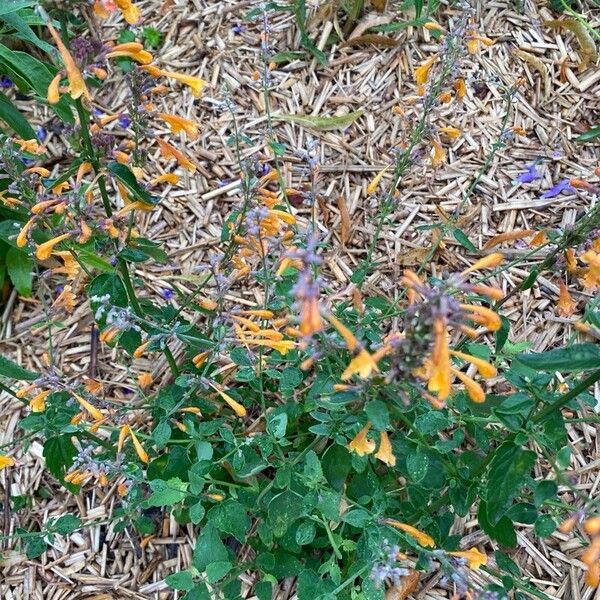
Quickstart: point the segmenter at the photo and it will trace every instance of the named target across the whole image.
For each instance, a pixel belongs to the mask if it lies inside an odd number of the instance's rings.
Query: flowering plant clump
[[[287,7],[260,2],[247,13],[248,27],[257,27],[258,63],[247,83],[260,91],[266,126],[257,143],[242,132],[230,89],[218,89],[192,71],[176,71],[161,63],[160,34],[144,34],[140,6],[129,0],[95,0],[74,9],[95,22],[127,27],[117,36],[96,37],[61,9],[34,2],[15,2],[12,24],[37,22],[36,50],[20,51],[0,44],[0,66],[52,116],[52,132],[65,154],[59,161],[48,161],[47,129],[34,130],[16,106],[16,93],[1,94],[0,117],[7,125],[0,137],[1,246],[18,295],[35,297],[43,307],[49,346],[31,369],[6,356],[0,357],[0,389],[24,407],[20,428],[0,456],[0,470],[19,471],[31,439],[41,443],[47,468],[66,494],[115,494],[112,528],[129,536],[143,552],[160,532],[147,514],[158,507],[195,534],[189,562],[168,576],[165,583],[187,600],[242,597],[242,580],[250,574],[255,597],[270,599],[281,581],[294,577],[298,600],[407,598],[434,572],[450,597],[489,600],[538,592],[510,556],[522,525],[532,526],[536,539],[575,532],[590,539],[581,556],[588,586],[600,583],[600,525],[595,498],[587,497],[564,473],[571,456],[567,425],[596,404],[589,390],[600,378],[600,315],[593,300],[584,309],[581,291],[596,292],[600,283],[600,214],[594,207],[569,228],[514,231],[493,237],[479,250],[461,228],[461,210],[469,205],[485,170],[521,131],[510,123],[511,109],[525,83],[518,78],[501,86],[507,108],[498,138],[452,214],[437,206],[441,218],[415,269],[401,268],[393,295],[375,291],[370,278],[382,264],[376,260],[377,245],[402,199],[402,180],[413,168],[433,172],[452,160],[451,148],[464,133],[448,119],[466,99],[477,77],[466,72],[470,59],[495,46],[475,25],[476,10],[460,1],[447,19],[421,15],[422,3],[414,2],[416,28],[439,46],[413,67],[412,95],[390,109],[400,138],[363,190],[375,211],[374,226],[348,287],[341,290],[329,273],[334,240],[317,216],[326,204],[327,171],[322,164],[318,138],[306,133],[302,147],[288,148],[277,140],[276,119],[311,130],[339,130],[362,118],[362,111],[325,118],[271,113],[271,98],[282,57],[272,49],[273,16]],[[176,261],[148,232],[144,219],[156,217],[162,200],[201,170],[193,147],[205,126],[168,108],[201,101],[207,89],[213,107],[227,116],[237,173],[218,241],[188,279],[191,290],[175,283],[154,294],[146,267]],[[531,288],[545,271],[556,279],[556,313],[588,340],[536,354],[509,342],[511,324],[505,311],[512,297]],[[66,316],[91,314],[98,341],[129,375],[125,384],[103,369],[65,371],[51,333]],[[55,538],[97,523],[67,514],[13,535],[31,561],[42,555]],[[505,275],[512,261],[500,244],[519,241],[531,256],[544,249],[544,257],[519,285]],[[340,37],[316,46],[308,34],[307,4],[292,1],[303,47],[319,62],[328,61],[322,49]],[[563,179],[539,197],[544,201],[564,194],[597,194],[590,177]],[[544,178],[541,158],[523,166],[512,184],[523,187]],[[335,37],[355,27],[362,2],[337,14]],[[435,264],[451,234],[467,253],[456,262]],[[111,85],[127,86],[127,102],[120,110],[109,110]],[[351,222],[343,197],[338,202],[342,246],[348,242]],[[482,535],[464,539],[455,525],[469,515]],[[346,45],[391,45],[374,33]],[[241,24],[231,35],[246,35]]]

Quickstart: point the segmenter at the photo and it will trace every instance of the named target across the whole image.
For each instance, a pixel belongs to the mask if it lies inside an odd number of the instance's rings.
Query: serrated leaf
[[[284,121],[294,123],[306,128],[310,128],[327,131],[332,130],[344,129],[356,121],[365,112],[361,109],[344,115],[327,117],[304,115],[287,115],[283,114],[273,115],[273,118]]]
[[[184,571],[168,575],[165,579],[165,583],[174,589],[182,591],[189,591],[193,589],[194,585],[192,574],[188,571]]]
[[[273,533],[276,537],[280,537],[284,535],[290,525],[302,515],[304,511],[303,497],[289,489],[274,497],[269,504],[268,509],[268,517]]]
[[[167,481],[157,479],[150,482],[150,486],[153,491],[152,495],[148,499],[145,504],[149,507],[154,506],[171,506],[181,501],[185,498],[188,484],[175,476]]]
[[[528,478],[536,459],[535,453],[531,451],[526,451],[511,442],[506,442],[498,447],[490,464],[488,476],[487,499],[487,516],[491,525],[495,526],[506,513],[514,499],[521,490],[522,485]]]
[[[194,550],[192,564],[199,572],[204,572],[209,564],[228,560],[228,553],[214,525],[209,522],[202,530],[199,536]]]

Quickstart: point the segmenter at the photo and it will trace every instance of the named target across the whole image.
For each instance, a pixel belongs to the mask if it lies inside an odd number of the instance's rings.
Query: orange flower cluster
[[[436,407],[442,407],[451,392],[452,381],[455,376],[464,386],[471,400],[475,402],[485,402],[485,393],[481,385],[470,376],[453,366],[453,357],[474,365],[481,377],[488,379],[496,375],[496,368],[485,360],[459,351],[450,350],[449,328],[453,328],[471,338],[477,337],[480,333],[473,325],[480,326],[489,331],[497,331],[501,325],[500,316],[489,308],[479,305],[459,303],[450,297],[427,286],[414,272],[406,270],[402,280],[408,291],[410,305],[414,307],[425,306],[431,311],[424,317],[432,321],[426,324],[430,331],[426,334],[433,337],[432,347],[428,355],[420,357],[419,366],[412,369],[412,374],[427,382],[428,398]],[[351,331],[329,313],[326,317],[344,340],[347,347],[354,356],[341,377],[342,381],[349,379],[355,374],[364,380],[379,370],[378,364],[381,359],[394,353],[396,347],[415,333],[408,331],[392,333],[375,353],[369,353],[358,341]],[[472,285],[465,283],[466,276],[473,271],[498,266],[503,259],[502,254],[496,253],[483,258],[451,281],[458,290],[466,290],[498,300],[504,295],[500,289],[483,285]],[[419,336],[426,335],[420,331]]]
[[[298,337],[299,332],[290,327],[286,327],[288,320],[286,317],[276,318],[272,311],[260,309],[253,309],[251,310],[243,310],[231,317],[234,322],[234,328],[237,340],[243,345],[250,347],[265,347],[273,349],[284,355],[291,350],[297,347],[297,343],[289,339],[284,339],[284,333],[291,337]],[[261,327],[253,318],[257,318],[260,320],[265,321],[271,326]],[[283,332],[279,329],[285,328]]]
[[[274,238],[285,247],[289,248],[294,235],[293,227],[296,223],[295,217],[291,214],[276,207],[282,203],[282,194],[269,189],[269,184],[279,178],[276,170],[271,170],[260,178],[254,192],[255,206],[250,208],[245,215],[241,215],[236,223],[231,223],[231,229],[240,232],[235,234],[233,238],[238,247],[232,258],[232,263],[235,268],[233,279],[240,279],[250,274],[254,266],[262,264],[270,253],[271,245],[269,238]],[[246,219],[246,231],[242,234],[242,217]],[[278,272],[282,272],[281,265]]]

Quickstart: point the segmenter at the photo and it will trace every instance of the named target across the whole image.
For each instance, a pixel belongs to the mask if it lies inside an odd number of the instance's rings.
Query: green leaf
[[[4,93],[0,92],[0,120],[2,120],[20,137],[26,140],[35,139],[36,135],[33,129],[27,120],[19,110],[14,105],[8,97]]]
[[[209,510],[207,517],[208,521],[214,525],[220,532],[227,533],[235,537],[241,543],[245,542],[246,534],[251,525],[251,521],[243,505],[235,500],[231,499],[218,504]]]
[[[6,23],[10,27],[15,30],[15,37],[17,37],[36,46],[45,52],[51,55],[56,54],[56,49],[51,45],[39,38],[24,19],[19,15],[12,11],[11,12],[0,14],[0,19]]]
[[[70,514],[66,514],[58,518],[52,525],[52,530],[60,535],[66,535],[71,533],[84,526],[80,518],[74,515]]]
[[[208,565],[216,562],[227,561],[229,556],[227,550],[220,537],[216,528],[212,523],[208,523],[202,530],[198,539],[194,550],[192,564],[199,572],[204,572]]]
[[[425,454],[419,451],[417,451],[407,456],[406,462],[408,473],[412,480],[417,483],[423,480],[429,468],[429,457]]]
[[[540,515],[535,522],[534,527],[534,531],[537,536],[543,538],[550,536],[556,529],[557,525],[553,518],[549,515]]]
[[[131,194],[134,200],[138,200],[153,206],[157,205],[161,198],[152,195],[139,184],[134,174],[126,165],[116,162],[110,162],[107,169],[124,185]]]
[[[496,450],[489,468],[487,494],[487,516],[492,526],[496,525],[508,510],[513,500],[519,493],[524,482],[528,479],[536,459],[535,453],[531,451],[526,451],[511,442],[505,442]]]
[[[375,429],[381,431],[385,431],[389,426],[389,413],[386,404],[380,400],[372,400],[366,405],[365,410],[367,417]]]
[[[38,558],[40,556],[46,551],[47,547],[47,543],[44,539],[43,534],[41,534],[32,538],[27,541],[26,550],[26,554],[27,558],[32,559]]]
[[[533,524],[538,516],[537,510],[534,505],[527,503],[519,503],[510,507],[506,514],[514,522],[526,524]]]
[[[520,577],[521,575],[519,566],[515,563],[512,559],[502,552],[497,550],[495,552],[495,556],[496,562],[499,568],[503,571],[511,574],[516,577]]]
[[[39,374],[25,369],[6,357],[0,355],[0,376],[18,380],[32,381],[36,379],[40,376]]]
[[[192,574],[188,571],[183,571],[169,575],[165,578],[165,582],[172,588],[178,590],[185,591],[189,591],[193,589],[194,585]]]
[[[275,537],[280,537],[284,535],[291,524],[296,520],[301,517],[304,512],[304,504],[302,496],[288,489],[274,497],[269,504],[268,509],[268,519]]]
[[[481,500],[478,511],[478,521],[483,531],[493,539],[497,541],[501,544],[508,547],[516,547],[517,543],[517,537],[512,523],[508,517],[504,516],[494,525],[491,524],[487,516],[487,506],[485,502]]]
[[[464,247],[468,250],[472,252],[476,252],[477,250],[476,246],[472,243],[464,232],[458,228],[454,228],[453,233],[456,240]]]
[[[201,522],[205,514],[205,510],[203,506],[201,501],[190,507],[189,512],[190,518],[193,524],[197,524]]]
[[[532,353],[520,354],[516,357],[518,361],[532,369],[548,371],[573,372],[596,368],[600,362],[600,345],[589,343],[581,343],[540,353]]]
[[[267,429],[268,433],[277,439],[280,439],[285,437],[286,430],[288,421],[288,415],[284,412],[277,413],[272,413],[268,416]]]
[[[167,444],[171,437],[171,427],[169,423],[165,421],[161,421],[155,428],[152,432],[152,437],[158,447],[161,448]]]
[[[551,499],[555,497],[558,491],[558,486],[554,481],[550,480],[543,480],[538,483],[534,491],[534,499],[533,499],[535,507],[540,507],[546,500]]]
[[[38,0],[4,0],[3,4],[0,7],[0,16],[15,12],[23,8],[33,7],[37,4]]]
[[[324,475],[331,487],[339,492],[342,488],[350,471],[352,466],[351,456],[347,449],[343,446],[335,444],[326,450],[321,461]]]
[[[600,137],[600,126],[595,126],[597,127],[592,128],[575,138],[575,142],[587,142],[592,141]]]
[[[171,506],[183,500],[186,496],[186,491],[189,484],[176,477],[166,481],[157,479],[150,482],[150,488],[154,491],[145,503],[147,507],[156,506]]]
[[[216,561],[207,565],[206,570],[207,577],[208,583],[214,583],[220,580],[231,570],[233,566],[231,562],[227,561]]]
[[[296,542],[299,546],[310,544],[314,540],[316,533],[316,529],[315,524],[311,521],[306,520],[300,524],[296,531],[295,538]]]
[[[7,271],[12,282],[18,293],[26,297],[31,297],[32,287],[34,262],[27,252],[11,247],[6,254],[6,265]]]
[[[48,438],[44,444],[43,454],[48,470],[71,491],[78,491],[78,486],[64,482],[64,476],[73,463],[73,459],[77,454],[77,450],[74,445],[69,434],[68,434]]]
[[[281,114],[273,115],[274,119],[280,120],[297,124],[303,127],[326,131],[331,130],[345,129],[361,117],[364,112],[362,109],[349,113],[344,115],[328,117],[313,116],[307,115],[291,115]]]

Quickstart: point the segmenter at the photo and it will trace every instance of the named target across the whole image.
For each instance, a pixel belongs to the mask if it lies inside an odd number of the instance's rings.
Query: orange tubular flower
[[[417,86],[421,87],[427,82],[431,68],[437,59],[437,54],[428,59],[415,69],[414,74],[415,79]]]
[[[247,412],[244,406],[237,402],[230,396],[213,384],[210,384],[232,409],[238,417],[242,417],[246,416]]]
[[[468,318],[476,323],[484,326],[491,331],[496,331],[500,329],[501,325],[501,320],[499,315],[490,309],[486,307],[474,305],[461,304],[460,307],[468,313]]]
[[[36,257],[40,260],[45,260],[49,259],[53,252],[55,246],[64,240],[70,237],[71,233],[66,233],[51,239],[37,246],[36,253]]]
[[[51,391],[47,390],[39,393],[30,400],[30,409],[35,413],[43,412],[45,409],[45,401],[50,392]]]
[[[151,185],[156,185],[162,183],[167,183],[171,185],[176,185],[179,181],[179,176],[173,173],[169,173],[161,175],[155,178],[151,181]]]
[[[51,104],[57,104],[60,99],[60,84],[62,76],[59,72],[52,80],[48,88],[47,95],[47,101]]]
[[[151,374],[152,373],[145,372],[139,374],[137,380],[139,385],[141,389],[144,389],[150,386],[153,382],[153,378]]]
[[[457,377],[465,386],[465,388],[471,400],[476,403],[481,403],[485,402],[486,395],[480,384],[475,381],[470,377],[458,369],[451,368],[451,373]]]
[[[423,547],[435,547],[435,542],[432,537],[412,526],[393,519],[388,518],[383,520],[383,523],[404,532],[412,537]]]
[[[177,80],[191,88],[193,96],[197,98],[201,96],[203,89],[208,83],[208,82],[200,78],[187,75],[175,72],[165,71],[151,65],[144,68],[153,77],[157,77],[162,76]]]
[[[448,335],[445,328],[445,325],[441,319],[437,319],[434,323],[434,347],[431,358],[432,370],[428,383],[428,390],[431,392],[436,392],[439,400],[443,400],[447,399],[450,393],[451,387],[450,355],[448,343]]]
[[[577,303],[571,296],[567,287],[565,283],[561,280],[559,283],[560,292],[559,293],[559,299],[557,303],[557,310],[558,314],[564,317],[568,317],[574,314],[577,308]]]
[[[197,369],[201,368],[201,367],[206,361],[209,355],[209,351],[205,351],[205,352],[200,353],[195,356],[192,358],[192,362]]]
[[[117,7],[119,8],[128,24],[133,25],[139,22],[140,16],[140,12],[139,8],[135,6],[131,0],[115,0]]]
[[[0,470],[13,466],[16,464],[14,459],[11,457],[3,455],[0,455]]]
[[[69,93],[73,99],[77,99],[83,97],[87,103],[91,103],[91,97],[85,83],[80,71],[75,62],[72,56],[64,44],[59,34],[48,19],[46,24],[55,43],[58,49],[65,67],[69,84]],[[56,86],[53,79],[49,89],[49,95],[54,94],[53,84]]]
[[[342,381],[345,381],[351,378],[353,374],[358,374],[361,379],[366,379],[374,372],[378,371],[377,363],[371,354],[364,349],[361,349],[355,357],[351,361],[341,376]]]
[[[478,550],[475,546],[467,550],[448,552],[447,554],[457,557],[466,559],[468,564],[469,568],[476,570],[483,566],[487,565],[488,560],[487,555]]]
[[[168,159],[172,158],[176,160],[180,166],[192,173],[196,172],[197,167],[180,151],[167,142],[157,137],[155,139],[159,145],[161,154],[164,158]]]
[[[147,65],[151,63],[153,59],[153,57],[151,53],[145,50],[133,51],[129,50],[114,49],[105,56],[108,58],[119,58],[121,57],[128,58],[143,65]]]
[[[492,365],[488,362],[484,360],[459,351],[451,350],[450,354],[459,358],[476,366],[479,374],[483,377],[487,379],[497,376],[497,369]]]
[[[36,221],[36,217],[32,217],[21,229],[16,239],[16,245],[20,248],[24,247],[27,243],[27,237],[30,230]]]
[[[86,410],[96,421],[100,421],[104,419],[104,415],[96,408],[89,402],[82,397],[74,393],[73,395],[82,408]]]
[[[388,436],[387,432],[383,431],[380,434],[380,446],[376,454],[375,453],[375,457],[386,464],[391,467],[395,466],[396,462],[396,458],[393,452],[391,443]]]
[[[128,432],[131,437],[134,448],[138,456],[143,463],[149,463],[149,456],[145,451],[143,447],[134,433],[129,426],[128,428]]]
[[[372,424],[369,421],[348,444],[347,447],[349,451],[354,452],[360,456],[370,455],[374,452],[376,445],[374,441],[368,439],[367,436]]]
[[[74,309],[76,304],[75,301],[75,296],[72,292],[72,285],[65,285],[62,292],[61,292],[52,305],[53,308],[63,308],[66,312],[71,313]]]
[[[183,132],[192,140],[196,140],[199,133],[198,125],[192,121],[179,116],[162,113],[158,113],[158,117],[167,123],[173,134],[177,134]]]

